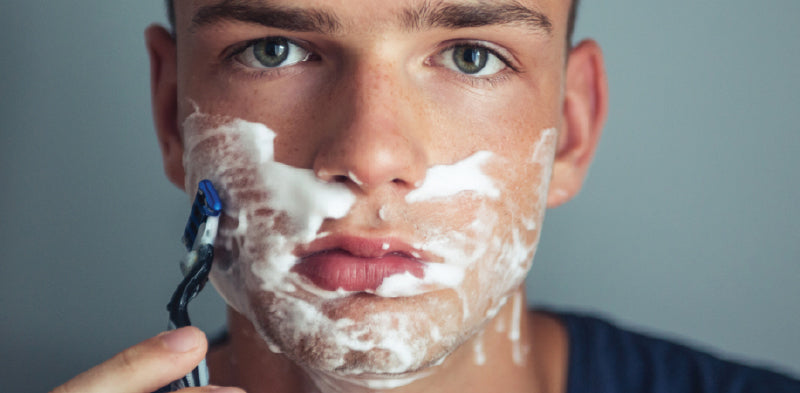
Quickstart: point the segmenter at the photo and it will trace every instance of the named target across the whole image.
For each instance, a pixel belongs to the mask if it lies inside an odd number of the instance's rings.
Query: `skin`
[[[199,9],[218,1],[177,1],[176,38],[158,25],[148,28],[146,35],[151,64],[154,117],[167,177],[181,189],[185,184],[183,120],[198,108],[206,113],[268,124],[276,132],[275,159],[284,164],[313,170],[322,181],[345,183],[358,199],[347,218],[326,223],[325,230],[365,236],[414,237],[414,227],[464,230],[463,216],[477,215],[479,206],[471,201],[454,209],[446,203],[417,207],[407,207],[402,197],[416,188],[431,166],[455,163],[482,149],[502,157],[484,169],[501,187],[503,202],[486,205],[498,220],[490,235],[505,242],[519,234],[534,251],[545,209],[563,204],[579,191],[595,149],[606,114],[607,90],[601,52],[594,41],[584,41],[567,51],[565,42],[568,1],[532,0],[519,2],[546,15],[553,25],[549,31],[516,23],[460,28],[423,28],[410,31],[396,22],[403,9],[419,7],[422,1],[304,0],[269,2],[305,9],[330,9],[342,23],[336,32],[297,32],[238,21],[192,26],[192,19]],[[567,338],[562,326],[551,316],[528,312],[523,302],[509,301],[514,296],[524,296],[523,284],[497,282],[500,276],[492,275],[492,265],[507,263],[491,252],[468,272],[460,292],[440,291],[416,298],[391,301],[375,297],[346,299],[328,307],[327,316],[363,321],[366,314],[378,310],[414,317],[414,312],[429,313],[434,323],[459,338],[423,358],[431,363],[450,353],[439,367],[425,362],[422,370],[430,375],[393,391],[483,392],[488,391],[561,392],[565,391]],[[317,391],[310,374],[320,371],[309,355],[291,342],[277,342],[285,354],[271,353],[259,333],[280,323],[261,311],[272,305],[269,294],[251,301],[254,312],[245,314],[229,308],[230,344],[208,355],[213,383],[240,386],[250,392],[296,392]],[[134,383],[122,378],[146,370],[159,370],[125,391],[146,392],[190,371],[206,350],[202,336],[191,334],[186,340],[195,344],[192,350],[176,354],[157,346],[164,338],[150,339],[55,390],[60,392],[97,390]],[[230,48],[266,36],[281,36],[309,44],[316,56],[307,61],[276,69],[256,70],[237,61],[223,61]],[[510,63],[490,75],[476,77],[451,68],[449,44],[463,41],[486,43]],[[379,207],[385,205],[402,210],[407,220],[387,220],[386,226],[369,225]],[[330,391],[369,391],[346,381],[326,379]],[[483,316],[488,309],[501,306],[495,317],[446,318],[463,313],[464,295],[471,308],[469,314]],[[518,312],[520,341],[510,340],[507,330]],[[537,148],[548,152],[545,162],[529,162]],[[487,361],[482,365],[475,362],[476,346],[482,347]],[[517,215],[535,220],[536,228],[524,228]],[[513,359],[515,348],[527,348],[520,362]],[[555,138],[543,138],[543,131],[552,128],[559,130]],[[380,369],[382,363],[366,354],[366,362]]]

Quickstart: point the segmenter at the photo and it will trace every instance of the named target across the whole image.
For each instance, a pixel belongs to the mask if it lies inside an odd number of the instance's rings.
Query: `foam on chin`
[[[225,205],[225,224],[220,228],[217,245],[229,259],[214,264],[211,279],[228,304],[251,320],[274,352],[288,352],[287,346],[302,337],[315,337],[325,355],[307,368],[320,384],[344,379],[357,385],[377,389],[401,386],[425,375],[419,372],[404,374],[430,363],[430,342],[442,342],[454,345],[468,337],[443,337],[437,323],[424,315],[410,316],[389,311],[374,312],[360,319],[332,318],[323,311],[323,305],[332,299],[343,299],[353,294],[343,291],[321,291],[290,270],[298,261],[292,252],[297,246],[327,235],[318,231],[325,220],[345,218],[356,200],[355,196],[344,184],[321,182],[310,169],[295,168],[275,161],[273,146],[274,132],[262,124],[195,112],[184,121],[186,188],[190,192],[200,179],[208,178],[217,186]],[[409,297],[444,288],[454,288],[462,302],[462,322],[472,317],[469,310],[473,308],[462,286],[465,275],[487,256],[498,261],[494,267],[504,279],[493,284],[489,292],[493,299],[484,318],[492,318],[505,302],[509,292],[523,280],[536,246],[515,231],[512,241],[503,240],[491,233],[498,221],[498,214],[486,204],[500,197],[498,186],[482,171],[485,163],[495,158],[492,152],[479,152],[455,164],[429,168],[424,184],[406,197],[407,204],[447,202],[448,198],[466,193],[481,203],[472,223],[464,232],[431,226],[422,228],[425,241],[415,246],[443,257],[444,263],[427,263],[424,279],[400,273],[385,279],[375,294],[382,297]],[[350,352],[366,353],[381,352],[379,362],[342,369]],[[275,320],[265,321],[263,305],[253,303],[253,299],[264,294],[275,296],[267,312]],[[400,374],[388,378],[358,378],[365,374]],[[392,218],[388,208],[381,207],[379,214],[384,221]],[[542,179],[549,179],[550,167],[545,167]],[[444,361],[445,352],[434,363]],[[293,358],[301,365],[304,359]]]

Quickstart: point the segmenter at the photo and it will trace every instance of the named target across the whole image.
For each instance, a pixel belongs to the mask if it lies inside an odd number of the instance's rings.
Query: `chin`
[[[388,377],[420,372],[440,362],[473,333],[475,326],[466,326],[462,320],[460,300],[449,290],[412,297],[388,299],[366,294],[359,294],[332,300],[320,300],[316,302],[290,297],[280,297],[267,293],[250,294],[251,312],[247,316],[273,352],[279,352],[308,371],[343,378],[354,378],[376,376]]]

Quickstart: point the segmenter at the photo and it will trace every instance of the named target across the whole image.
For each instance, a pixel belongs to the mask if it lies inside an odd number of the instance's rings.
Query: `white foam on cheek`
[[[549,128],[541,131],[533,153],[530,158],[531,162],[539,167],[539,183],[536,191],[538,196],[537,209],[530,215],[521,214],[520,218],[523,228],[512,228],[511,234],[512,240],[503,245],[500,259],[514,261],[519,263],[512,263],[506,273],[506,278],[514,280],[526,275],[530,265],[532,255],[535,251],[538,243],[540,232],[536,232],[536,238],[532,241],[526,240],[525,231],[530,232],[538,229],[539,223],[543,220],[552,172],[553,158],[555,147],[557,132],[556,128]]]
[[[554,127],[541,131],[539,140],[531,157],[531,162],[539,167],[540,182],[537,189],[539,214],[534,214],[529,217],[521,217],[521,221],[525,230],[530,231],[536,230],[539,222],[543,219],[545,210],[550,181],[552,173],[553,157],[555,150],[557,131]],[[524,279],[532,262],[531,258],[536,249],[541,231],[536,232],[535,240],[526,242],[522,229],[514,227],[511,233],[512,240],[501,247],[501,255],[499,259],[511,261],[509,265],[503,267],[505,271],[505,280],[515,281]],[[522,293],[515,293],[513,297],[512,312],[508,327],[508,338],[511,342],[512,351],[511,355],[513,363],[524,366],[526,353],[530,350],[521,344],[522,303],[524,299]],[[505,330],[505,325],[502,320],[497,320],[495,327],[496,331],[501,332]]]
[[[490,177],[482,171],[482,167],[494,154],[488,151],[479,151],[467,158],[451,165],[438,165],[428,169],[424,182],[416,189],[407,194],[405,198],[406,202],[411,203],[452,196],[461,192],[470,191],[474,192],[478,195],[484,195],[496,199],[500,193]]]
[[[269,207],[277,211],[284,212],[303,229],[298,234],[302,240],[311,241],[325,218],[343,218],[355,201],[355,195],[340,183],[327,183],[316,177],[312,170],[292,167],[275,161],[273,142],[276,134],[263,124],[249,122],[239,119],[235,119],[212,130],[192,130],[191,135],[186,142],[187,147],[183,165],[190,170],[193,163],[190,158],[194,147],[210,137],[221,135],[236,136],[241,138],[239,146],[243,148],[250,148],[249,154],[257,160],[259,175],[264,187],[269,191]],[[185,122],[184,129],[192,129],[210,116],[196,113],[189,116]],[[217,172],[227,169],[223,163],[218,163]],[[192,178],[191,173],[187,173],[187,180]]]
[[[501,318],[497,318],[495,322],[495,331],[499,333],[501,333],[505,331],[506,327],[505,319]],[[505,301],[502,303],[505,304]]]
[[[462,282],[465,273],[463,268],[455,266],[438,263],[426,263],[423,277],[419,278],[408,272],[393,275],[384,279],[380,286],[373,293],[383,297],[398,297],[413,296],[436,289],[447,288],[455,288]]]
[[[509,333],[508,331],[508,337],[512,344],[512,358],[514,363],[518,365],[522,365],[524,361],[522,353],[522,348],[520,342],[521,308],[522,295],[519,293],[515,293],[512,306],[513,306]]]
[[[557,128],[548,128],[540,131],[540,139],[537,143],[531,158],[532,162],[540,163],[548,159],[550,155],[552,155],[555,146],[553,145],[555,141],[554,139],[557,134]]]
[[[377,295],[387,297],[414,296],[437,289],[450,288],[458,289],[465,275],[466,268],[474,263],[476,258],[484,253],[480,242],[474,243],[475,238],[485,237],[486,229],[491,230],[492,224],[485,221],[485,215],[479,215],[468,229],[472,233],[468,234],[457,231],[451,231],[438,235],[430,233],[427,240],[423,244],[415,245],[422,249],[430,251],[444,259],[444,263],[426,263],[423,278],[418,278],[407,272],[385,278],[380,286],[373,292]],[[405,199],[407,203],[415,203],[451,197],[464,192],[472,192],[475,197],[499,198],[500,192],[490,177],[483,172],[483,166],[494,157],[493,153],[486,151],[479,151],[462,160],[450,165],[438,165],[428,169],[423,183],[416,189],[406,195]],[[381,207],[378,217],[385,218],[385,208]],[[468,306],[464,304],[464,319],[468,316]],[[477,247],[469,252],[465,250]],[[467,297],[461,296],[464,301]]]
[[[203,178],[209,178],[227,198],[224,213],[238,222],[237,228],[220,230],[219,240],[229,251],[235,244],[239,250],[241,260],[249,262],[251,272],[260,279],[261,290],[276,292],[293,292],[295,287],[287,277],[295,274],[289,272],[297,260],[292,253],[296,246],[314,240],[324,219],[344,217],[355,202],[355,195],[344,185],[337,183],[326,183],[316,177],[312,170],[292,167],[275,161],[273,144],[276,134],[265,125],[238,119],[229,119],[221,125],[208,126],[219,123],[220,118],[196,111],[184,121],[186,189],[193,189],[193,184]],[[245,283],[231,284],[231,290],[221,292],[238,311],[249,314],[245,292],[240,286]],[[240,203],[230,193],[263,192],[267,197]],[[267,249],[266,255],[253,255],[251,249],[254,242]],[[234,174],[241,170],[252,171],[253,175],[243,178]],[[237,277],[228,277],[228,281],[248,279],[244,272]],[[253,239],[257,233],[263,233],[264,239]],[[282,217],[281,228],[276,227],[278,217]],[[251,183],[244,186],[240,184],[244,179]]]
[[[483,337],[484,333],[482,330],[478,335],[478,336],[474,338],[473,349],[474,357],[474,361],[476,365],[481,366],[486,364],[486,355],[484,347],[484,339]]]
[[[433,253],[443,258],[446,264],[468,268],[480,257],[484,255],[489,246],[487,240],[491,237],[492,231],[498,220],[497,214],[487,207],[485,203],[481,203],[474,213],[475,218],[468,227],[462,230],[437,230],[429,228],[424,242],[414,245],[416,248]]]
[[[277,211],[285,212],[298,226],[299,241],[308,242],[313,240],[325,218],[343,218],[355,201],[355,195],[341,183],[327,183],[317,178],[312,170],[296,168],[275,161],[273,144],[275,133],[262,124],[246,122],[242,120],[235,120],[232,126],[239,130],[245,144],[249,143],[259,156],[259,170],[265,187],[270,193],[269,206]]]
[[[414,246],[443,257],[447,265],[463,266],[466,270],[482,260],[481,274],[489,273],[480,290],[487,297],[493,299],[486,310],[484,318],[493,319],[508,299],[509,291],[520,284],[529,270],[539,237],[539,224],[543,217],[549,183],[552,171],[552,156],[555,150],[556,128],[541,130],[528,163],[536,171],[532,178],[538,180],[535,190],[526,191],[531,195],[536,194],[536,199],[527,201],[531,205],[519,206],[512,198],[501,199],[502,208],[492,205],[490,199],[497,199],[501,193],[495,185],[504,183],[499,177],[496,181],[483,172],[482,168],[493,155],[489,153],[473,155],[468,159],[453,165],[431,168],[421,188],[408,195],[407,202],[433,202],[456,195],[464,191],[474,191],[477,197],[485,197],[475,212],[475,219],[468,227],[457,231],[437,231],[429,229],[425,242]],[[523,300],[520,295],[513,298],[514,308],[508,330],[508,337],[512,344],[512,361],[517,364],[524,364],[526,349],[520,342],[521,304]],[[499,235],[492,232],[501,224],[499,209],[508,212],[516,221],[512,221],[509,228]],[[458,289],[457,293],[462,300],[465,321],[469,315],[469,311],[476,308],[474,300]],[[459,181],[467,182],[477,178],[479,186],[458,185]],[[506,329],[504,322],[499,321],[495,328],[501,331]],[[476,362],[480,359],[480,346],[476,342]],[[441,186],[432,185],[441,181]]]
[[[534,151],[532,158],[532,162],[536,163],[542,166],[542,180],[539,185],[539,189],[540,203],[544,203],[546,200],[552,173],[553,157],[556,147],[556,139],[558,132],[556,128],[549,128],[541,131],[540,135],[540,139]]]
[[[539,205],[543,208],[546,203],[552,171],[552,159],[555,149],[555,143],[557,132],[557,128],[549,128],[541,131],[539,140],[531,157],[531,162],[540,165],[542,168],[541,175],[542,177],[537,190],[539,197]],[[523,218],[523,222],[527,230],[531,231],[537,229],[538,225],[534,216],[529,218]]]
[[[497,213],[488,208],[485,203],[481,202],[473,214],[475,218],[464,230],[439,230],[428,228],[425,241],[419,244],[414,244],[415,248],[427,251],[442,257],[444,261],[443,266],[447,266],[461,269],[464,273],[460,278],[466,275],[467,270],[475,267],[478,262],[486,257],[491,245],[489,240],[492,235],[492,231],[498,220]],[[466,321],[471,316],[470,297],[462,286],[453,286],[462,304],[462,321]]]

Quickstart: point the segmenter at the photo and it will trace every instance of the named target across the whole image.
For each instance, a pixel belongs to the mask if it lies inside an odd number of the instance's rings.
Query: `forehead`
[[[307,30],[311,28],[330,34],[369,30],[385,30],[393,28],[408,30],[473,27],[488,25],[512,24],[552,36],[565,36],[566,22],[571,0],[383,0],[175,0],[176,26],[179,30],[192,30],[198,26],[227,20],[233,20],[256,23],[266,18],[280,20],[292,30],[298,27]]]

